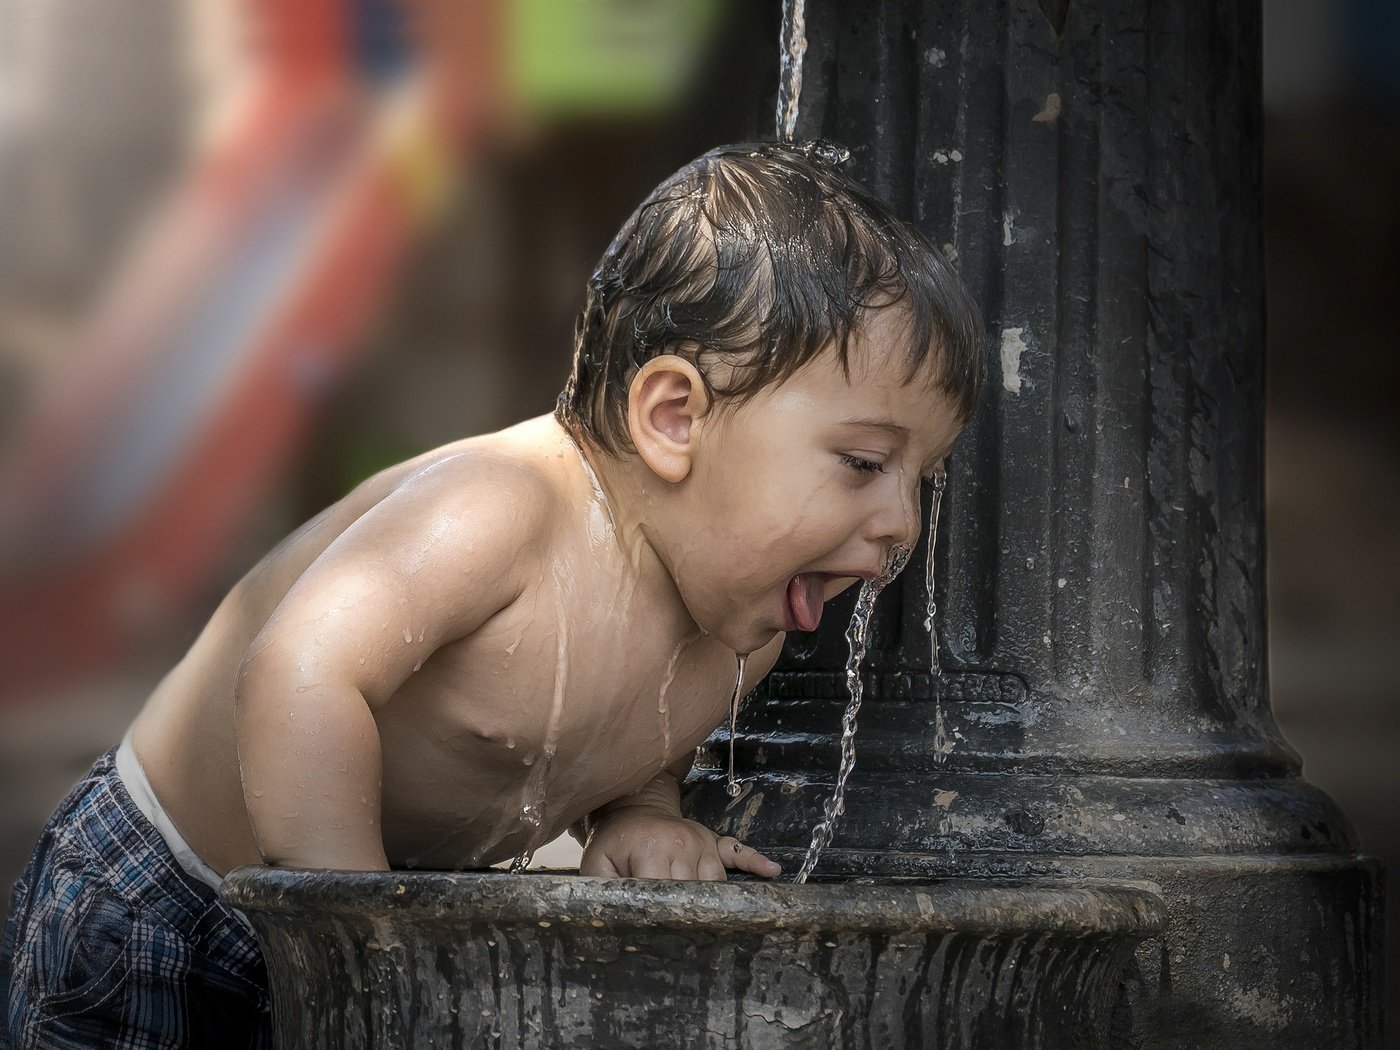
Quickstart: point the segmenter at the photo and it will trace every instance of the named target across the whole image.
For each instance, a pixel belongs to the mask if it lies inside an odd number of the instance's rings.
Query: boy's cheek
[[[829,601],[851,587],[853,585],[859,582],[859,578],[855,577],[836,578],[829,582],[826,588],[824,601]]]

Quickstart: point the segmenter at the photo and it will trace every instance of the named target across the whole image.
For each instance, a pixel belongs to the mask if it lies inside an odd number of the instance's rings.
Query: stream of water
[[[737,718],[742,686],[748,654],[736,654],[736,675],[730,705],[729,730],[729,748],[726,792],[732,798],[739,794],[740,788],[735,775],[735,741],[737,726]]]
[[[784,0],[781,33],[780,77],[776,117],[776,130],[779,140],[791,143],[794,139],[801,92],[803,59],[807,48],[805,17],[805,0]]]
[[[846,634],[849,647],[846,680],[850,698],[842,722],[841,755],[835,788],[825,807],[823,819],[814,830],[811,843],[794,882],[804,884],[832,837],[836,821],[844,811],[844,789],[855,762],[856,720],[863,697],[863,684],[859,672],[866,652],[867,633],[876,598],[907,564],[911,551],[906,547],[893,548],[879,578],[863,583]],[[924,627],[930,638],[930,670],[935,701],[935,762],[942,764],[954,747],[945,729],[937,680],[941,673],[936,625],[935,576],[935,554],[941,502],[946,486],[946,473],[940,472],[933,476],[928,531],[928,556],[925,579],[927,600]],[[731,723],[731,787],[733,783],[732,754],[733,728]]]
[[[941,503],[946,486],[946,474],[940,472],[933,475],[928,528],[927,532],[929,545],[925,579],[927,600],[926,613],[923,625],[930,637],[930,673],[936,676],[941,672],[939,648],[935,619],[937,608],[935,597],[935,548]]]
[[[938,680],[941,675],[941,663],[936,621],[937,607],[935,597],[936,575],[936,546],[941,504],[946,486],[946,473],[940,471],[933,476],[928,529],[928,555],[926,565],[926,589],[927,601],[924,625],[930,640],[930,686],[933,694],[935,710],[934,759],[936,764],[943,764],[954,748],[954,743],[946,728],[942,706]]]
[[[825,806],[823,820],[815,827],[806,856],[794,882],[804,884],[833,835],[836,821],[844,811],[844,788],[855,761],[854,738],[857,726],[856,721],[863,695],[860,667],[866,653],[866,637],[875,602],[882,590],[902,571],[909,559],[911,548],[901,545],[892,548],[884,569],[879,576],[862,584],[846,635],[850,650],[845,670],[850,699],[842,720],[841,757],[835,787]]]

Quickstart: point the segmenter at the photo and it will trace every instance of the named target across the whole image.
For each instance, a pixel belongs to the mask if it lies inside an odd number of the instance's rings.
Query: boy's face
[[[695,622],[738,652],[756,651],[781,631],[814,629],[824,603],[857,581],[879,573],[892,545],[915,543],[921,528],[920,483],[935,474],[962,428],[953,404],[921,376],[906,384],[899,339],[902,314],[887,308],[870,316],[852,338],[848,380],[834,352],[824,353],[785,382],[771,386],[736,408],[714,410],[699,420],[685,498],[692,529],[672,552],[672,573]]]

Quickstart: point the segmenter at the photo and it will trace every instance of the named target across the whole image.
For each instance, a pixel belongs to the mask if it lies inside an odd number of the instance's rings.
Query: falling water
[[[672,734],[670,713],[667,694],[675,676],[679,657],[691,640],[686,638],[674,648],[668,661],[658,695],[657,710],[660,720],[663,737],[663,769],[669,768],[672,748]]]
[[[940,471],[933,476],[928,531],[928,555],[926,565],[926,586],[927,602],[924,626],[929,635],[931,687],[935,704],[934,760],[936,764],[943,764],[955,746],[946,729],[938,680],[941,675],[941,666],[936,619],[937,607],[935,599],[936,573],[935,554],[941,504],[946,486],[946,473]]]
[[[863,695],[860,667],[866,651],[866,637],[875,602],[879,594],[904,568],[910,556],[911,548],[901,545],[893,548],[880,575],[862,584],[846,635],[850,650],[846,667],[846,680],[850,698],[842,723],[841,756],[835,788],[825,807],[823,819],[814,830],[807,854],[794,882],[803,884],[815,866],[822,851],[831,840],[836,820],[844,812],[844,788],[855,761],[854,737],[856,730],[856,719]]]
[[[804,0],[784,0],[781,35],[780,78],[776,119],[776,131],[780,141],[791,143],[794,139],[801,91],[803,58],[807,48]]]
[[[742,685],[748,654],[736,654],[736,677],[730,704],[729,739],[729,757],[726,790],[729,797],[737,797],[740,790],[735,774],[735,740],[737,728],[737,718]]]
[[[561,729],[568,670],[568,613],[564,597],[569,584],[556,567],[553,571],[557,629],[553,693],[541,755],[532,760],[528,755],[524,761],[531,769],[523,792],[520,819],[526,830],[525,838],[510,867],[512,873],[521,873],[530,865],[542,837],[540,830],[546,826],[547,785],[554,765]],[[612,535],[616,527],[607,497],[594,470],[580,447],[569,440],[593,489],[589,509],[590,542],[596,547]],[[665,733],[669,752],[669,718],[665,708],[665,690],[670,682],[669,676],[663,687],[659,704],[665,716]],[[619,606],[625,608],[630,602],[630,590],[618,598]]]
[[[568,618],[564,600],[565,582],[555,569],[555,592],[557,620],[556,649],[552,699],[541,757],[534,761],[524,790],[520,818],[526,829],[526,837],[510,868],[511,873],[521,873],[528,867],[540,842],[540,830],[545,824],[547,782],[552,770],[560,736],[568,671]]]
[[[938,472],[933,475],[928,531],[928,556],[926,566],[926,584],[927,602],[924,626],[930,637],[930,673],[935,676],[941,673],[939,650],[935,619],[937,608],[935,598],[935,550],[941,502],[946,486],[946,473]]]

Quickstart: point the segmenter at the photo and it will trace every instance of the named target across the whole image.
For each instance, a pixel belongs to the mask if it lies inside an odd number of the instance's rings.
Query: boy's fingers
[[[633,855],[631,859],[631,876],[635,878],[666,879],[671,877],[670,870],[671,866],[668,858],[658,853],[648,853],[641,856]]]
[[[695,880],[697,876],[697,868],[693,858],[678,857],[672,859],[670,863],[670,878],[677,880]]]
[[[580,865],[580,875],[587,876],[610,877],[619,877],[621,873],[606,854],[599,852],[584,857]]]
[[[718,854],[725,868],[737,868],[742,867],[741,859],[749,848],[745,846],[735,838],[731,836],[722,836],[717,841]]]
[[[741,869],[760,876],[771,877],[781,873],[781,866],[731,836],[723,836],[718,841],[718,850],[725,867]]]
[[[716,852],[710,852],[703,856],[698,863],[696,872],[698,879],[705,881],[726,881],[727,877],[724,866]]]
[[[778,863],[753,850],[748,850],[744,856],[743,868],[749,872],[762,877],[771,878],[781,874],[782,868]]]

